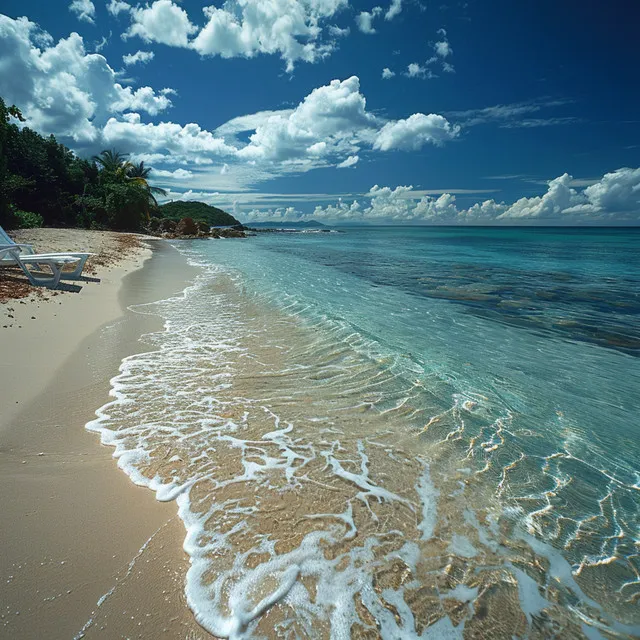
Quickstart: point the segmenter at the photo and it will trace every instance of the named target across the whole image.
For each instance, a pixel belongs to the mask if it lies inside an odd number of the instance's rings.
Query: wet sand
[[[89,637],[206,638],[184,602],[183,581],[189,563],[181,547],[185,529],[176,515],[176,505],[158,503],[150,491],[136,486],[117,467],[110,448],[101,446],[96,435],[86,431],[84,425],[94,417],[94,411],[108,400],[109,384],[123,357],[151,347],[137,342],[141,334],[161,328],[160,318],[127,311],[128,306],[155,300],[181,291],[195,272],[169,244],[155,241],[153,254],[140,252],[114,267],[98,269],[99,283],[86,283],[80,293],[7,304],[13,309],[12,327],[0,329],[1,370],[0,405],[0,468],[3,552],[0,557],[0,638],[24,639]]]

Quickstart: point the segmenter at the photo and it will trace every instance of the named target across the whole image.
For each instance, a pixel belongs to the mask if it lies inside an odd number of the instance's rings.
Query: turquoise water
[[[127,358],[113,382],[114,401],[102,408],[89,428],[100,432],[132,479],[155,490],[159,500],[176,500],[187,531],[184,547],[192,559],[186,579],[186,599],[201,625],[217,637],[340,638],[640,638],[640,357],[640,230],[401,228],[349,228],[340,233],[260,234],[249,239],[178,242],[175,246],[202,270],[194,283],[179,296],[136,309],[164,317],[165,330],[143,338],[157,348]]]
[[[456,394],[481,402],[492,416],[510,416],[510,434],[500,448],[483,454],[504,469],[515,463],[507,482],[497,490],[506,507],[516,508],[534,534],[561,550],[575,572],[586,566],[612,562],[618,563],[618,582],[611,583],[612,598],[638,604],[640,560],[640,296],[640,229],[530,229],[386,227],[345,229],[343,233],[263,234],[239,244],[217,241],[194,249],[211,260],[241,272],[246,289],[290,313],[299,314],[314,326],[343,327],[341,335],[355,333],[366,338],[367,348],[392,358],[398,371],[439,395],[443,406],[451,405]],[[507,476],[498,473],[495,480],[502,483]]]

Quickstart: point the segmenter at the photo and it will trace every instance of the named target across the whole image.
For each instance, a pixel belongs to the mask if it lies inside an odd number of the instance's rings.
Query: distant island
[[[185,218],[191,218],[195,221],[199,221],[207,224],[210,226],[237,226],[241,224],[237,219],[230,214],[218,208],[199,201],[172,201],[159,206],[158,217],[179,221]]]
[[[302,229],[311,228],[323,228],[327,226],[315,220],[309,221],[289,221],[283,222],[269,221],[245,223],[245,226],[252,228],[288,228],[293,229],[304,228]]]

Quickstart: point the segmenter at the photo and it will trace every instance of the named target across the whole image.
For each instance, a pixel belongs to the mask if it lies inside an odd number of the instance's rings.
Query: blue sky
[[[309,218],[343,222],[467,224],[638,224],[640,217],[640,129],[637,28],[640,10],[629,2],[574,1],[522,3],[504,0],[459,2],[311,0],[241,0],[212,4],[188,0],[158,0],[141,4],[119,0],[76,0],[31,2],[4,0],[0,22],[0,96],[22,108],[29,124],[44,134],[52,133],[82,155],[114,146],[155,167],[154,182],[169,189],[171,198],[200,199],[236,213],[241,220]]]

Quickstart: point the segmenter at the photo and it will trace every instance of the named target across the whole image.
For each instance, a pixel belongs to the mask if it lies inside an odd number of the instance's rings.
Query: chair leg
[[[57,264],[53,261],[44,260],[38,263],[38,266],[45,265],[49,267],[52,272],[52,276],[43,277],[34,275],[27,267],[25,263],[19,261],[20,266],[31,283],[35,286],[43,286],[56,289],[60,281],[62,273],[62,266]]]
[[[79,261],[75,269],[71,272],[67,272],[62,274],[62,279],[69,280],[74,280],[80,278],[84,268],[86,262],[89,256],[82,256]]]

